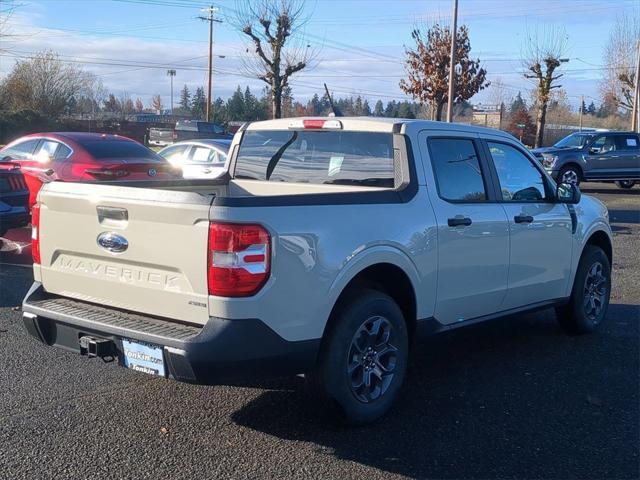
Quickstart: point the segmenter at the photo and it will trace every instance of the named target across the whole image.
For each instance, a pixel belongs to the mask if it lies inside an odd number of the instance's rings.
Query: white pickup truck
[[[268,375],[307,374],[339,405],[349,423],[367,423],[389,410],[404,380],[410,343],[417,337],[533,309],[556,307],[559,322],[571,332],[592,332],[606,315],[611,285],[612,243],[607,208],[598,200],[582,195],[576,185],[556,185],[533,156],[510,135],[491,129],[416,120],[368,118],[301,118],[251,123],[236,134],[230,150],[228,174],[218,180],[128,182],[106,184],[50,183],[43,188],[33,215],[34,284],[23,301],[23,319],[28,332],[42,342],[93,357],[112,358],[132,369],[187,382],[212,384]]]

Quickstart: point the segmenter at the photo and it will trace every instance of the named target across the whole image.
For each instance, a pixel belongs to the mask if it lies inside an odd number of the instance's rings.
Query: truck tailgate
[[[45,187],[40,194],[40,248],[41,254],[40,279],[47,292],[95,303],[203,325],[208,319],[207,257],[208,217],[212,196],[188,191],[161,190],[94,184],[77,184],[54,182]]]

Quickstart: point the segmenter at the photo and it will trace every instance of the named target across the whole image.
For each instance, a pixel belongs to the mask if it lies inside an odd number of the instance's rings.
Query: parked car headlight
[[[543,155],[542,163],[545,168],[549,168],[553,167],[558,158],[556,155]]]

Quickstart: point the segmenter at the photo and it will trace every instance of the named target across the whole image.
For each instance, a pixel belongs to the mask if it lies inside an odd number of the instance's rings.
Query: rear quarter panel
[[[431,316],[434,308],[437,264],[435,220],[426,192],[421,185],[416,195],[408,203],[386,204],[359,204],[242,208],[212,207],[211,218],[222,221],[261,223],[272,233],[272,276],[265,286],[257,295],[248,298],[222,299],[210,297],[210,315],[229,319],[259,318],[285,339],[291,341],[320,338],[335,302],[349,281],[367,266],[379,263],[390,263],[398,266],[406,272],[416,293],[418,319]]]

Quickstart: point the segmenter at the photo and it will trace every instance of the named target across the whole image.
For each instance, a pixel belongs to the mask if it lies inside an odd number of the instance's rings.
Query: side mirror
[[[9,155],[5,156],[0,159],[0,162],[5,163],[11,162],[14,159]]]
[[[589,150],[589,154],[596,155],[601,153],[601,149],[597,147],[590,147]]]
[[[576,204],[580,202],[581,196],[581,192],[578,186],[574,184],[566,183],[561,183],[557,185],[556,196],[558,202],[568,204]]]

